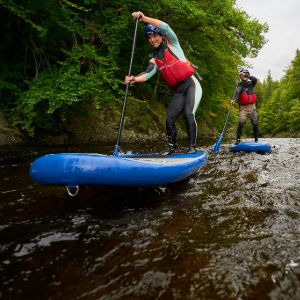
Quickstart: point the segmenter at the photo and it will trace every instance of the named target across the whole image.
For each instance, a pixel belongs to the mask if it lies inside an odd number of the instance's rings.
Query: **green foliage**
[[[127,73],[131,52],[134,24],[131,13],[136,10],[143,11],[146,15],[161,19],[170,24],[176,33],[188,58],[199,67],[199,72],[202,76],[203,97],[197,114],[197,118],[213,127],[221,128],[228,110],[229,100],[233,92],[237,71],[236,66],[243,63],[243,58],[250,54],[255,55],[265,42],[262,33],[267,32],[267,26],[250,17],[244,12],[236,8],[234,0],[162,0],[154,2],[135,0],[38,0],[34,1],[16,0],[0,1],[0,13],[4,16],[0,21],[0,25],[3,32],[3,42],[0,46],[0,92],[4,108],[13,108],[11,115],[15,123],[32,136],[36,130],[60,131],[67,118],[67,112],[80,103],[89,103],[100,109],[112,109],[121,108],[124,86],[120,83]],[[154,78],[148,82],[130,90],[133,98],[147,100],[155,107],[155,101],[168,102],[169,92],[160,82]],[[143,26],[138,27],[137,45],[132,72],[137,75],[148,65],[148,54],[152,51],[144,37]],[[82,65],[78,62],[83,59],[88,63]]]
[[[280,82],[273,82],[270,75],[263,84],[263,94],[265,98],[260,109],[260,122],[261,132],[264,134],[268,134],[277,135],[283,133],[299,132],[300,128],[300,116],[299,112],[300,104],[300,53],[297,49],[296,55],[285,75]]]
[[[37,79],[28,82],[28,89],[20,95],[16,108],[13,112],[16,123],[21,125],[22,129],[33,135],[33,131],[36,126],[50,130],[58,130],[57,123],[64,121],[65,115],[69,108],[77,102],[82,101],[86,101],[93,104],[97,109],[105,109],[107,106],[114,107],[118,104],[121,97],[119,87],[120,81],[115,78],[114,73],[116,69],[108,58],[103,57],[97,54],[96,48],[85,44],[81,47],[74,47],[71,52],[66,52],[66,59],[60,63],[60,67],[51,72],[46,70],[39,75]]]

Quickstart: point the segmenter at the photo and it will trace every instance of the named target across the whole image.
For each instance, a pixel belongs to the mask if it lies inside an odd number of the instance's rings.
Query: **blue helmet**
[[[162,31],[158,28],[150,24],[149,24],[145,26],[145,36],[147,37],[149,35],[156,34],[163,35]]]
[[[250,73],[248,69],[246,68],[241,68],[239,71],[239,73],[248,73],[250,76]]]

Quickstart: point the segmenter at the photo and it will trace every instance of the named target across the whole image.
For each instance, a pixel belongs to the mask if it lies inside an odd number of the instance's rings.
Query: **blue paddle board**
[[[192,154],[180,153],[164,156],[159,153],[145,154],[134,154],[111,156],[96,154],[72,153],[48,154],[37,159],[31,164],[30,171],[30,177],[37,183],[49,185],[63,185],[71,188],[82,185],[116,186],[127,187],[145,187],[165,185],[183,180],[194,174],[206,163],[208,158],[206,152],[200,151]]]
[[[243,142],[236,145],[231,146],[230,148],[230,152],[248,152],[265,153],[270,153],[272,150],[271,146],[265,143],[246,142]]]

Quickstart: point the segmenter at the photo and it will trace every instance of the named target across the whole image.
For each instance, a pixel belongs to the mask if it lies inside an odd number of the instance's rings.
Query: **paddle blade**
[[[114,148],[113,152],[113,156],[118,156],[119,151],[119,147],[117,144]]]
[[[211,149],[212,153],[216,153],[219,152],[221,144],[222,139],[224,134],[224,132],[222,132],[219,138],[216,142],[213,148]]]

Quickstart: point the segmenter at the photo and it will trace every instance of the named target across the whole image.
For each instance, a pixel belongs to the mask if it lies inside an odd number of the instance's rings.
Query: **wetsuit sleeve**
[[[253,88],[255,86],[257,82],[257,78],[253,76],[249,76],[249,78],[251,81]]]
[[[161,22],[158,28],[161,29],[168,39],[172,45],[176,46],[179,45],[179,41],[176,34],[175,33],[168,24],[162,21]]]
[[[138,76],[143,75],[145,74],[146,76],[146,80],[150,79],[153,75],[157,73],[158,69],[157,65],[151,62],[150,62],[148,66],[145,71],[139,74]]]
[[[237,101],[241,93],[242,89],[241,85],[238,85],[235,91],[234,95],[233,100]]]
[[[169,42],[172,46],[171,50],[179,60],[183,61],[187,61],[187,60],[183,51],[181,47],[178,39],[175,33],[167,23],[161,21],[158,28],[161,29],[167,38]]]

